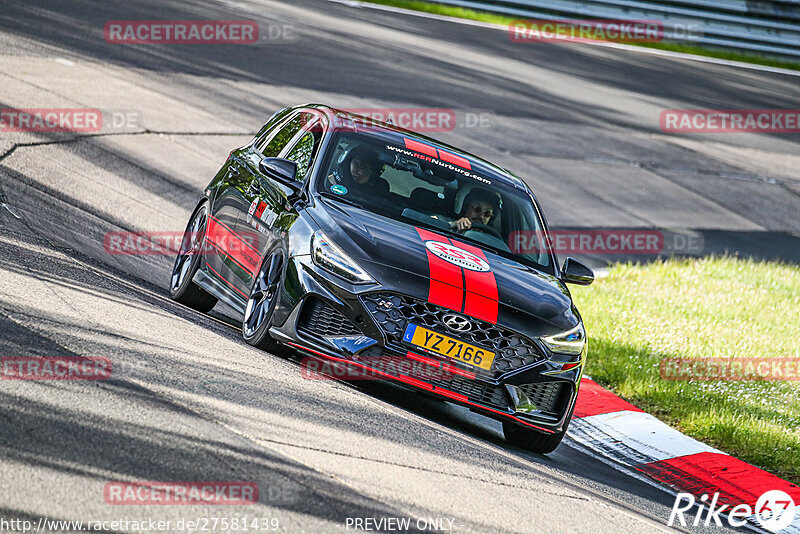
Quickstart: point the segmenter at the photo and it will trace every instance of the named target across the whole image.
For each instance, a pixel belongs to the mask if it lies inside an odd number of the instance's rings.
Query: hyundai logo
[[[454,314],[447,314],[443,316],[442,321],[445,327],[452,331],[460,333],[469,332],[472,328],[472,322],[460,315]]]

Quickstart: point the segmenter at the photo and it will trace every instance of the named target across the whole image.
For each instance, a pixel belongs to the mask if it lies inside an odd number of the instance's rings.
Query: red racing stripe
[[[394,376],[399,380],[423,389],[430,391],[434,391],[434,386],[428,383],[411,377],[400,373]]]
[[[429,291],[428,301],[434,304],[456,311],[461,311],[464,294],[463,289],[431,279]]]
[[[468,401],[468,397],[462,394],[460,394],[439,386],[434,386],[433,391],[441,395],[452,398],[459,401],[466,402]]]
[[[498,312],[498,301],[475,293],[470,291],[469,275],[470,271],[465,270],[466,279],[468,280],[467,285],[468,290],[466,294],[465,302],[463,311],[466,314],[493,324],[497,324]]]
[[[259,252],[232,230],[212,216],[209,216],[208,221],[206,237],[216,248],[229,257],[252,276],[254,276],[260,265],[261,258]]]
[[[456,265],[450,263],[438,257],[426,248],[429,268],[430,281],[428,301],[435,304],[457,311],[462,311],[463,297],[464,298],[462,269]],[[435,241],[450,244],[448,239],[435,233],[419,228],[415,228],[423,241]]]
[[[407,357],[411,359],[425,363],[435,368],[439,368],[441,363],[441,362],[424,356],[418,355],[410,351],[407,351]]]
[[[475,379],[477,375],[475,373],[457,368],[447,364],[443,362],[442,366],[442,370],[471,379]]]
[[[468,269],[463,269],[466,289],[464,308],[464,313],[477,318],[484,320],[493,324],[497,323],[499,305],[498,300],[498,290],[495,275],[492,271],[484,272],[473,271]],[[453,240],[453,244],[462,248],[486,261],[486,256],[480,248]]]
[[[208,243],[216,250],[221,254],[226,256],[236,265],[242,269],[249,272],[249,269],[234,258],[218,247],[216,243],[212,240],[208,238]]]
[[[438,158],[437,150],[433,147],[429,145],[425,144],[406,138],[404,138],[405,147],[410,150],[413,150],[432,157]]]
[[[206,266],[214,272],[217,276],[234,290],[241,295],[246,298],[249,296],[245,294],[234,286],[231,282],[226,279],[219,273],[210,265],[206,262]]]
[[[223,228],[232,235],[238,240],[242,242],[244,246],[248,247],[257,253],[259,251],[251,243],[244,239],[236,233],[225,224],[215,217],[209,214],[209,219],[215,222],[219,226]]]
[[[439,150],[440,159],[446,162],[451,163],[467,170],[471,170],[471,164],[467,159],[445,151]]]
[[[696,496],[709,495],[719,492],[719,503],[734,506],[740,504],[747,504],[754,508],[760,495],[769,490],[782,490],[791,496],[796,503],[800,502],[800,487],[734,457],[725,454],[708,452],[694,454],[640,465],[636,469],[656,480],[683,492],[691,493]]]
[[[438,361],[427,357],[416,354],[410,351],[407,351],[407,357],[427,364],[436,368],[440,368],[444,371],[471,379],[476,379],[476,373],[460,369],[452,366],[447,363]]]

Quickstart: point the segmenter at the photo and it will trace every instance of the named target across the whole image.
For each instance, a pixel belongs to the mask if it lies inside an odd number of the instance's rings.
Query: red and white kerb
[[[753,510],[760,496],[770,490],[780,490],[790,495],[795,503],[800,503],[800,487],[685,435],[624,400],[587,378],[583,377],[568,436],[598,453],[624,465],[631,467],[650,478],[679,492],[690,493],[699,499],[703,495],[719,494],[719,504],[749,505]],[[791,525],[781,530],[781,534],[800,534],[800,517],[796,517]],[[754,515],[751,520],[756,524]]]

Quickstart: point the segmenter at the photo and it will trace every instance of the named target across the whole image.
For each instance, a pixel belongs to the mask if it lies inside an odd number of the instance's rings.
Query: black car
[[[466,407],[501,421],[508,441],[541,453],[553,451],[564,436],[573,410],[585,361],[587,343],[583,324],[565,283],[591,284],[593,272],[570,257],[560,268],[550,247],[516,247],[519,236],[547,238],[546,224],[532,193],[520,178],[479,158],[418,134],[325,106],[308,105],[280,110],[269,120],[248,145],[234,150],[206,189],[191,218],[169,282],[172,299],[205,312],[221,300],[242,313],[245,342],[272,351],[293,347],[305,354],[363,372]]]

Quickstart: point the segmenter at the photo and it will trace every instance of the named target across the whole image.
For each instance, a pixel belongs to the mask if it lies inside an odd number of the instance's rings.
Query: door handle
[[[260,194],[261,192],[261,187],[259,183],[257,178],[250,183],[248,190],[249,193],[254,195],[256,194]]]

